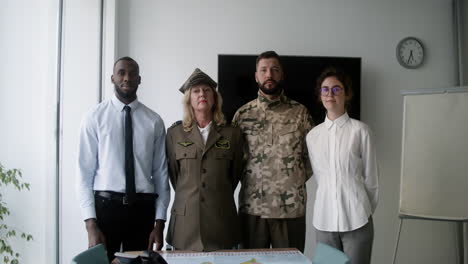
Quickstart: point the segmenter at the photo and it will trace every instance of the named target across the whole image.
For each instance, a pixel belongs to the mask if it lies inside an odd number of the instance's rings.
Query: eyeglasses
[[[335,86],[331,88],[325,87],[321,87],[320,90],[322,96],[327,96],[331,90],[331,94],[334,95],[338,95],[342,93],[343,89],[343,88],[339,86]]]

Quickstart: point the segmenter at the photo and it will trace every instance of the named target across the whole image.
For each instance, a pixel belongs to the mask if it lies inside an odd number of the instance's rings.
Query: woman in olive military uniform
[[[173,204],[167,238],[167,242],[178,250],[209,251],[223,249],[231,249],[237,246],[240,239],[238,216],[233,194],[242,173],[243,165],[242,156],[243,140],[239,129],[225,125],[225,120],[221,110],[222,100],[220,95],[216,90],[217,84],[207,75],[197,68],[180,89],[184,94],[184,120],[176,123],[168,129],[166,145],[170,180],[175,192],[175,199]]]

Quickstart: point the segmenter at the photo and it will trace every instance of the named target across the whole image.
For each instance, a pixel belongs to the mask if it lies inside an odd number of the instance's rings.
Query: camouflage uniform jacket
[[[247,161],[244,173],[241,180],[242,184],[239,196],[240,212],[260,216],[264,218],[295,218],[303,216],[305,212],[307,198],[305,181],[312,175],[310,163],[308,157],[305,137],[312,128],[313,124],[311,117],[305,107],[299,103],[286,97],[282,94],[278,99],[271,101],[259,94],[258,98],[244,105],[238,109],[233,119],[233,125],[240,127],[248,143],[246,152]]]

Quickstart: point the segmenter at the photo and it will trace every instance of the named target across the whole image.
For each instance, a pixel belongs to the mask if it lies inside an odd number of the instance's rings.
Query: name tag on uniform
[[[187,142],[189,141],[185,142],[178,142],[178,144],[184,147],[190,146],[191,145],[195,143],[191,142]]]
[[[223,139],[218,140],[215,144],[215,147],[221,149],[230,149],[230,144],[229,140]]]

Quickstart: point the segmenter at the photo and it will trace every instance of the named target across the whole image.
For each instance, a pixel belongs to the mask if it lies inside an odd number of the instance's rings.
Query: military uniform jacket
[[[242,154],[243,142],[240,129],[232,127],[218,127],[213,123],[205,146],[196,124],[190,132],[184,132],[182,123],[169,128],[167,135],[167,150],[169,174],[171,183],[175,191],[175,196],[166,241],[177,249],[185,250],[208,251],[222,249],[231,249],[240,242],[240,232],[237,211],[234,199],[234,191],[239,181],[243,169]]]
[[[286,97],[282,94],[277,100],[271,101],[259,94],[258,98],[239,108],[233,119],[233,125],[240,127],[248,143],[246,152],[248,156],[245,171],[243,175],[239,200],[241,212],[266,218],[294,218],[304,216],[307,198],[305,183],[312,173],[305,140],[305,136],[312,128],[312,120],[306,108],[299,103]]]

